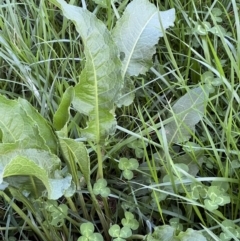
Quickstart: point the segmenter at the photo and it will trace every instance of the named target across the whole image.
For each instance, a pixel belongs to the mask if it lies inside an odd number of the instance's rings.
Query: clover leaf
[[[63,204],[58,205],[57,201],[53,200],[50,200],[46,202],[46,206],[45,207],[47,211],[49,214],[49,220],[52,226],[53,225],[55,227],[61,227],[64,223],[65,217],[67,217],[68,209],[67,205]]]
[[[222,14],[222,13],[221,9],[217,8],[213,8],[212,11],[213,17],[215,18],[216,22],[222,22],[222,18],[220,17]]]
[[[176,229],[176,230],[181,231],[183,230],[183,226],[180,222],[179,218],[171,218],[169,221],[170,225]]]
[[[139,226],[139,222],[135,219],[134,215],[130,212],[126,211],[125,214],[125,218],[122,219],[121,222],[124,227],[128,227],[133,230],[137,230]]]
[[[152,207],[156,207],[158,202],[165,200],[168,195],[169,194],[164,193],[159,191],[160,192],[156,191],[153,191],[151,194],[151,199],[152,197],[151,203],[150,203]]]
[[[220,239],[224,241],[228,241],[232,239],[233,237],[240,238],[240,227],[237,227],[232,220],[224,220],[222,223],[222,231],[223,231],[220,235]]]
[[[207,195],[208,199],[205,199],[204,202],[205,206],[209,211],[213,211],[219,208],[218,207],[218,206],[222,206],[228,203],[230,203],[230,198],[228,194],[221,190],[220,189],[218,186],[212,186],[208,188],[208,190]]]
[[[197,34],[202,35],[207,35],[209,30],[210,30],[211,26],[212,25],[208,22],[204,21],[202,22],[198,22],[200,23],[195,22],[195,29],[194,29]]]
[[[199,183],[192,183],[191,186],[191,190],[190,194],[192,198],[192,199],[197,200],[201,197],[204,198],[208,197],[207,196],[207,186],[206,188],[203,184]]]
[[[115,241],[125,241],[126,238],[129,238],[132,234],[132,232],[130,228],[128,227],[124,227],[120,228],[120,226],[116,224],[115,224],[111,226],[109,230],[109,233],[111,237],[116,238],[112,240]]]
[[[107,186],[107,181],[104,179],[98,179],[96,183],[94,185],[93,189],[93,193],[96,195],[101,195],[102,197],[106,197],[110,194],[110,190]]]
[[[80,232],[82,235],[83,236],[79,237],[77,241],[103,241],[103,239],[102,235],[98,233],[94,233],[94,225],[92,223],[88,222],[89,223],[85,223],[81,224],[80,228]]]
[[[123,174],[124,178],[128,179],[129,180],[133,178],[133,174],[132,170],[137,170],[139,166],[139,164],[137,160],[133,158],[128,159],[126,158],[121,158],[119,162],[119,165],[118,166],[120,170],[123,170]]]
[[[142,158],[144,156],[144,152],[143,143],[141,140],[136,140],[132,142],[127,145],[130,148],[135,150],[135,154],[137,158]],[[145,146],[147,146],[147,143],[145,143]]]

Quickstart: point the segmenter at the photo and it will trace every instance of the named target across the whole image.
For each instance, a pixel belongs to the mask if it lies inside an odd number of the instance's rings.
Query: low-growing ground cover
[[[15,1],[5,0],[0,5],[0,86],[0,139],[0,235],[2,240],[113,240],[117,241],[132,240],[162,241],[213,240],[238,240],[240,236],[239,217],[239,109],[240,49],[239,2],[235,0],[229,1],[186,1],[182,0],[158,1],[137,0],[129,1],[66,1],[61,0],[41,1]]]

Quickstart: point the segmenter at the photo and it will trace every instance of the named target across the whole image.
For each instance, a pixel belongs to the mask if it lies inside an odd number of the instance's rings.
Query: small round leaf
[[[116,224],[115,224],[111,226],[108,232],[110,233],[108,234],[112,237],[117,237],[115,238],[120,237],[120,226]]]
[[[130,228],[128,227],[123,227],[120,231],[120,237],[123,238],[129,238],[132,234],[132,232]]]
[[[92,223],[89,222],[81,224],[80,229],[80,231],[82,235],[87,237],[91,235],[94,231],[94,225]]]

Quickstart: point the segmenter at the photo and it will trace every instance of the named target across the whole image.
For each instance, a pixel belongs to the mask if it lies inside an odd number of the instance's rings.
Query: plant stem
[[[101,145],[99,144],[97,144],[96,149],[97,147],[96,152],[97,150],[98,167],[98,171],[97,175],[96,180],[103,178],[103,161],[102,154]]]

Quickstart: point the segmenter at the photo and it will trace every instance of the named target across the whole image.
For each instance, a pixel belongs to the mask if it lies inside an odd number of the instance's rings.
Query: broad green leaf
[[[144,74],[151,67],[152,63],[152,57],[156,50],[155,47],[160,37],[164,36],[162,31],[171,26],[173,26],[175,18],[175,10],[173,9],[163,12],[159,11],[155,5],[150,3],[148,0],[133,0],[126,8],[122,17],[118,21],[113,31],[113,37],[119,49],[122,54],[123,63],[122,70],[123,78],[127,74],[131,76],[135,75]],[[161,21],[163,29],[161,27],[160,21]]]
[[[4,144],[0,144],[0,183],[6,181],[9,185],[31,193],[36,196],[41,196],[47,190],[49,199],[57,199],[62,196],[67,189],[71,186],[71,176],[64,177],[58,174],[56,177],[56,171],[58,171],[60,167],[60,161],[58,157],[51,153],[43,150],[33,149],[17,149],[15,142],[14,145]]]
[[[84,51],[86,59],[85,67],[81,73],[79,82],[75,87],[75,96],[73,103],[74,108],[81,113],[87,115],[89,119],[86,128],[82,130],[82,135],[89,139],[98,143],[104,140],[108,135],[115,133],[116,121],[114,117],[114,101],[116,100],[123,83],[121,73],[121,63],[119,57],[119,52],[107,28],[101,21],[97,19],[95,15],[87,10],[67,4],[64,0],[56,0],[61,6],[64,16],[74,22],[76,28],[82,39],[84,46]]]
[[[190,90],[174,104],[172,108],[171,113],[173,119],[174,120],[164,126],[165,131],[167,139],[169,143],[173,142],[174,143],[182,143],[189,140],[191,136],[191,132],[195,132],[195,125],[202,119],[204,115],[205,105],[208,98],[208,94],[204,87],[198,87]]]
[[[60,104],[53,118],[53,125],[57,131],[61,130],[68,121],[69,119],[69,112],[70,106],[74,96],[74,89],[71,85],[70,87],[68,87],[64,93]]]
[[[87,152],[87,150],[85,146],[82,142],[77,142],[72,139],[66,138],[61,137],[60,132],[58,132],[58,135],[61,148],[62,152],[70,167],[71,168],[77,163],[85,179],[86,183],[89,183],[90,181],[90,161],[89,156]],[[72,157],[75,162],[76,163],[71,163]],[[70,170],[73,172],[75,172],[75,170]]]
[[[56,138],[53,132],[47,122],[30,104],[30,103],[23,99],[14,100],[10,100],[1,95],[0,96],[0,111],[1,117],[0,121],[1,139],[1,143],[9,143],[20,142],[22,147],[37,148],[46,150],[50,150],[54,153],[57,153],[57,145]]]
[[[49,124],[48,123],[37,111],[29,102],[23,99],[19,98],[18,101],[24,111],[29,119],[34,123],[33,125],[37,127],[39,134],[44,141],[45,146],[46,146],[50,149],[52,153],[57,154],[57,142],[56,137],[53,132]],[[41,148],[42,149],[46,149],[44,148],[40,146]]]

